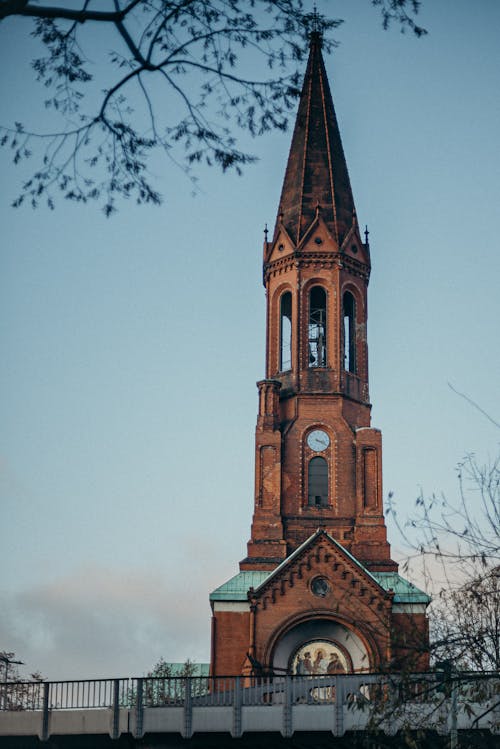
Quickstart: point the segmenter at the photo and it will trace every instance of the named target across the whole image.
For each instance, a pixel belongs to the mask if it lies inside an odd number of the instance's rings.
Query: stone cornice
[[[353,275],[368,281],[370,274],[370,266],[357,260],[346,254],[341,252],[324,252],[296,251],[291,254],[289,254],[270,262],[264,263],[263,270],[265,281],[271,277],[295,268],[300,268],[315,267],[323,269],[337,267],[346,269]]]

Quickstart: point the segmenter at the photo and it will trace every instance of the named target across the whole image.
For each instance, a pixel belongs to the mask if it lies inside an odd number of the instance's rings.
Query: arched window
[[[316,456],[311,459],[308,466],[308,504],[311,506],[326,506],[328,503],[328,465],[326,460],[322,457]]]
[[[309,323],[308,327],[309,349],[309,367],[326,367],[326,292],[321,286],[316,286],[311,289],[309,300]]]
[[[292,296],[291,292],[286,292],[281,296],[280,303],[280,360],[279,367],[280,371],[291,370],[291,356],[292,326],[291,320],[292,312]]]
[[[353,295],[348,291],[344,293],[343,300],[344,354],[344,369],[355,374],[357,369],[356,356],[356,328],[355,301]]]

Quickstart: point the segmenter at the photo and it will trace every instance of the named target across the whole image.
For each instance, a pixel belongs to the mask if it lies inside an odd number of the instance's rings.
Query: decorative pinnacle
[[[368,245],[369,243],[369,233],[367,225],[365,225],[365,229],[364,233],[365,237],[365,244]]]
[[[321,31],[321,29],[319,23],[319,16],[316,3],[315,2],[313,7],[312,22],[312,31],[316,31],[317,32]]]
[[[313,12],[307,16],[310,21],[310,27],[309,38],[311,42],[318,41],[321,45],[324,27],[323,16],[318,13],[316,2],[313,7]]]
[[[267,242],[268,238],[268,230],[267,221],[265,224],[264,230],[264,234],[265,242]]]
[[[325,26],[324,17],[319,13],[315,2],[313,8],[313,13],[308,13],[305,17],[306,28],[308,33],[307,34],[310,43],[312,44],[316,42],[321,46],[323,39],[323,30]]]

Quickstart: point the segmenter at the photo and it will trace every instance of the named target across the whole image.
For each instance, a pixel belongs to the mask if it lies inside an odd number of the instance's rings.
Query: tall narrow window
[[[309,323],[308,327],[309,347],[309,367],[326,367],[326,292],[322,287],[316,286],[311,289],[309,300]]]
[[[286,292],[281,296],[280,303],[280,366],[279,364],[280,371],[291,370],[291,352],[292,330],[291,316],[292,314],[292,296],[291,292]]]
[[[353,295],[349,292],[345,292],[343,299],[344,346],[344,369],[355,374],[357,369],[356,362],[356,342],[355,319],[355,301]]]
[[[326,506],[328,503],[328,465],[326,460],[322,457],[313,457],[310,461],[308,467],[308,504],[311,506]]]

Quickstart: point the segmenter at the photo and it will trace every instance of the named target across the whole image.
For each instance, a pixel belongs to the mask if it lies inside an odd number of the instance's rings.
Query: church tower
[[[361,238],[343,148],[321,52],[320,37],[314,34],[273,236],[264,245],[264,280],[267,303],[266,379],[259,383],[259,411],[256,436],[256,490],[252,536],[242,569],[265,566],[272,569],[321,526],[372,570],[395,570],[386,539],[382,502],[380,432],[370,426],[367,336],[367,289],[370,272],[370,255],[366,232],[364,243]]]
[[[314,31],[273,236],[265,234],[263,267],[267,309],[265,378],[258,383],[259,403],[256,434],[254,510],[250,541],[238,575],[213,592],[212,673],[241,674],[260,668],[296,672],[298,663],[333,660],[340,671],[376,670],[414,660],[413,667],[426,667],[427,624],[425,613],[428,597],[398,575],[387,540],[382,498],[382,448],[380,431],[371,426],[368,378],[367,293],[371,264],[367,230],[361,235],[335,111],[322,56],[320,33]]]

